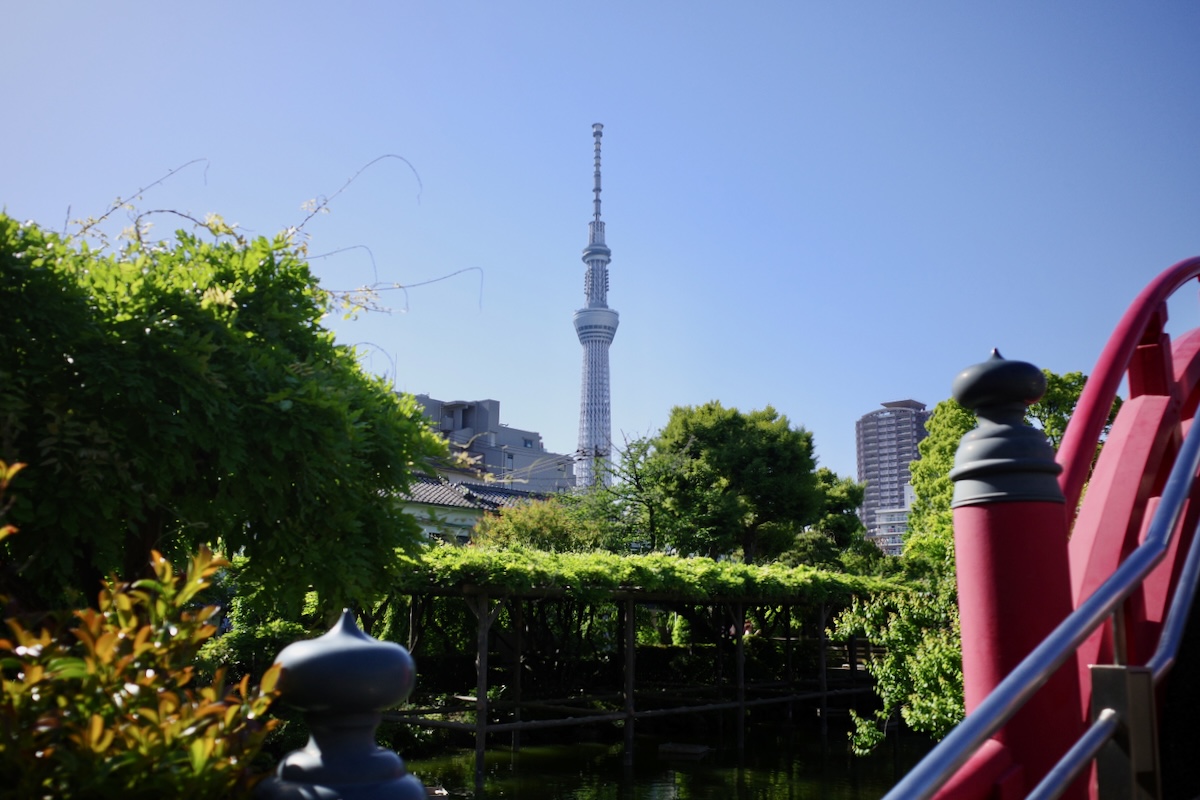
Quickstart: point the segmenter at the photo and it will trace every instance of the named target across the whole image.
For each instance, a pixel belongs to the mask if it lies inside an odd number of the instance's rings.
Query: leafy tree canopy
[[[474,544],[501,548],[521,546],[552,552],[586,552],[601,548],[606,536],[607,528],[604,524],[604,512],[593,513],[588,509],[579,507],[598,495],[590,493],[576,497],[558,494],[542,500],[535,500],[510,508],[501,509],[498,514],[484,516],[476,525],[472,538]]]
[[[653,443],[662,478],[663,510],[669,518],[668,535],[679,552],[714,557],[731,554],[740,549],[744,562],[755,563],[768,532],[795,527],[793,533],[816,520],[821,512],[821,492],[816,481],[812,434],[801,427],[793,428],[787,418],[771,408],[745,413],[713,401],[703,405],[673,408],[668,422]]]
[[[799,534],[778,560],[786,564],[805,564],[857,574],[892,574],[896,572],[895,560],[885,556],[876,544],[866,538],[866,532],[858,513],[863,501],[865,486],[847,477],[841,477],[823,466],[816,471],[817,482],[822,494],[821,514],[817,521]]]
[[[854,543],[856,536],[861,535],[865,529],[858,515],[858,510],[864,501],[865,486],[849,478],[843,478],[827,468],[822,467],[817,470],[816,475],[817,483],[822,493],[822,500],[820,518],[813,524],[813,529],[829,538],[838,549],[847,549]]]
[[[616,521],[619,537],[629,549],[657,551],[669,542],[667,531],[669,520],[664,508],[667,477],[679,459],[659,457],[655,450],[654,440],[649,437],[637,437],[626,441],[618,462],[610,467],[613,479],[612,485],[597,484],[587,495],[592,495],[590,507],[605,509],[603,514]]]
[[[139,239],[112,253],[0,216],[0,307],[9,310],[0,329],[0,458],[28,463],[10,517],[21,530],[1,543],[0,592],[31,608],[59,605],[74,590],[90,595],[114,569],[129,577],[142,573],[154,549],[180,560],[206,542],[225,553],[249,555],[249,576],[277,587],[273,599],[285,607],[297,606],[311,587],[330,608],[383,590],[396,572],[395,550],[416,543],[420,529],[389,498],[406,487],[412,465],[442,450],[413,401],[361,370],[352,349],[337,345],[320,323],[330,304],[297,248],[286,238],[242,240],[217,220],[207,227],[220,234],[211,241],[180,231],[174,240],[144,245]]]

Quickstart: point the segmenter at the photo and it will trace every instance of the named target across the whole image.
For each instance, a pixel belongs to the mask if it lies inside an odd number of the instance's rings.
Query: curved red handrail
[[[1179,262],[1163,272],[1148,285],[1132,303],[1118,324],[1100,356],[1083,390],[1059,448],[1057,460],[1063,467],[1059,482],[1069,508],[1077,507],[1083,486],[1087,481],[1096,446],[1121,382],[1156,310],[1189,281],[1200,277],[1200,257],[1193,257]]]

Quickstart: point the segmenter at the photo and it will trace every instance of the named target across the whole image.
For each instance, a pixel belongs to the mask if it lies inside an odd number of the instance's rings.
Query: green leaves
[[[815,521],[821,512],[821,493],[817,486],[811,433],[802,428],[792,428],[788,419],[771,408],[743,413],[714,401],[700,407],[674,407],[667,425],[654,441],[654,460],[663,464],[653,473],[661,477],[667,531],[679,552],[715,557],[740,551],[747,564],[759,559],[760,531],[769,524],[803,526]]]
[[[15,619],[5,620],[11,636],[0,640],[0,662],[5,673],[0,698],[0,786],[5,796],[73,798],[220,798],[248,796],[256,777],[247,769],[275,721],[264,719],[274,697],[279,668],[268,671],[256,692],[246,679],[228,688],[220,671],[209,685],[196,686],[192,664],[199,646],[213,633],[214,607],[196,608],[192,601],[224,563],[204,551],[191,561],[186,577],[174,576],[170,563],[155,554],[154,578],[127,585],[113,580],[101,594],[98,608],[84,608],[54,627],[31,632]]]
[[[871,717],[855,716],[856,729],[851,739],[856,753],[865,754],[882,740],[887,720],[898,714],[910,728],[930,734],[936,738],[944,736],[963,716],[961,646],[956,599],[953,592],[928,592],[918,585],[879,593],[867,598],[858,599],[835,620],[834,635],[840,637],[859,635],[884,649],[867,667],[876,680],[876,689],[884,706]]]
[[[568,496],[562,495],[503,509],[497,514],[484,516],[477,524],[472,539],[480,544],[492,547],[508,547],[522,545],[552,552],[589,551],[602,547],[608,537],[600,516],[595,514],[577,513],[578,507],[589,495]]]
[[[397,591],[438,592],[461,590],[462,586],[478,586],[498,595],[508,592],[565,592],[571,596],[587,599],[608,598],[613,591],[627,590],[649,595],[668,595],[681,601],[709,602],[714,598],[757,598],[767,602],[775,600],[783,602],[837,600],[847,602],[855,595],[880,591],[893,585],[883,580],[821,571],[810,567],[787,567],[777,564],[759,566],[701,558],[688,558],[658,553],[643,555],[620,555],[599,551],[584,553],[553,553],[520,546],[505,546],[501,548],[436,546],[416,558],[405,559],[402,578],[396,584]]]
[[[420,529],[390,498],[405,489],[413,465],[442,450],[415,405],[360,368],[355,351],[338,345],[320,322],[330,307],[307,263],[284,237],[246,241],[221,234],[211,241],[180,231],[170,243],[131,244],[115,254],[96,251],[0,215],[0,306],[25,310],[0,324],[0,458],[28,462],[11,518],[25,532],[0,542],[0,590],[32,608],[57,606],[74,593],[92,594],[111,570],[137,578],[154,548],[177,560],[204,544],[253,557],[246,578],[282,587],[272,598],[283,609],[295,609],[312,588],[331,609],[384,592],[394,575],[392,552],[418,543]],[[210,233],[229,227],[210,219]]]

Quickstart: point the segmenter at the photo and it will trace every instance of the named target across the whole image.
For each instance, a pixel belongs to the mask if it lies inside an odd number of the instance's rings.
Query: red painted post
[[[1043,372],[1027,362],[1006,361],[995,350],[990,360],[962,371],[953,382],[953,394],[961,405],[976,411],[980,425],[962,438],[950,476],[955,483],[953,503],[958,594],[963,644],[965,709],[969,714],[1072,610],[1067,548],[1068,534],[1066,508],[1057,478],[1061,469],[1044,434],[1024,423],[1026,408],[1041,397],[1046,387]],[[1073,663],[1067,662],[994,738],[1008,752],[1022,777],[1007,773],[1001,794],[1007,794],[1015,778],[1029,792],[1083,732],[1084,711],[1079,705],[1078,677]],[[1085,783],[1079,780],[1066,797],[1085,797]]]

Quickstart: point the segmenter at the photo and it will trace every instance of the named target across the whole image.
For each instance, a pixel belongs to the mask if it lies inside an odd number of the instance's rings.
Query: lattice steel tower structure
[[[605,230],[601,215],[601,143],[603,125],[598,123],[593,125],[594,149],[594,214],[589,226],[589,241],[581,258],[587,266],[584,285],[586,306],[574,313],[574,326],[583,351],[583,359],[579,435],[575,473],[577,486],[588,487],[599,481],[607,483],[609,478],[606,470],[597,468],[608,461],[611,451],[611,430],[609,350],[618,326],[619,314],[607,306],[608,270],[611,253],[605,242]]]

